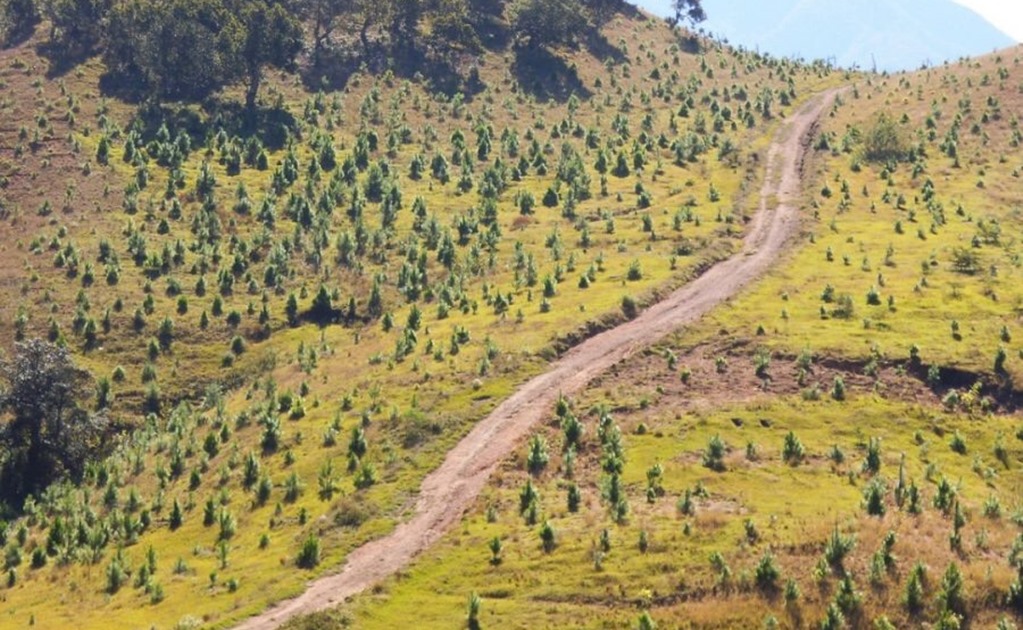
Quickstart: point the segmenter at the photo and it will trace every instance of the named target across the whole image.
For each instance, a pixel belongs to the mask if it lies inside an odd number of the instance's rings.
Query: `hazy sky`
[[[1017,41],[1023,42],[1023,5],[1013,0],[955,0],[955,1],[972,9],[983,16],[998,28]]]

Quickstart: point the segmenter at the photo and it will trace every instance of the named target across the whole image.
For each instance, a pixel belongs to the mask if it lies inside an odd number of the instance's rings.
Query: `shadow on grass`
[[[589,97],[591,93],[581,80],[576,69],[570,66],[561,58],[545,48],[522,47],[517,49],[515,59],[512,65],[512,72],[522,90],[540,100],[552,100],[564,103],[574,94],[581,98]]]
[[[173,138],[180,132],[186,132],[194,141],[194,146],[204,143],[209,136],[223,130],[227,135],[245,138],[256,137],[269,150],[278,150],[284,147],[288,140],[298,128],[298,122],[292,113],[280,108],[258,108],[254,114],[247,112],[243,104],[238,102],[209,99],[200,105],[186,104],[165,104],[147,103],[138,108],[133,123],[146,143],[155,138],[161,126],[165,125]]]
[[[616,63],[620,63],[626,60],[626,56],[619,47],[610,43],[603,33],[597,30],[593,30],[588,35],[584,42],[587,50],[597,59],[603,61],[610,59]]]
[[[95,50],[90,46],[66,44],[54,39],[50,39],[40,43],[36,47],[37,54],[50,62],[46,75],[47,79],[54,79],[62,77],[95,54]]]
[[[13,27],[0,41],[0,48],[5,49],[15,48],[26,43],[34,36],[39,20],[37,19],[29,23]]]
[[[422,82],[428,90],[452,96],[461,93],[467,100],[485,88],[474,69],[477,56],[474,52],[460,50],[442,51],[430,46],[399,51],[394,51],[379,43],[375,43],[367,49],[356,52],[340,47],[323,50],[319,64],[308,66],[301,74],[304,86],[309,90],[337,91],[344,90],[354,76],[361,73],[369,78],[383,76],[389,71],[396,79]],[[504,41],[495,29],[491,43]]]
[[[351,50],[340,46],[325,48],[320,54],[319,62],[303,68],[300,74],[304,86],[311,91],[343,91],[348,84],[352,76],[361,70],[369,71],[371,59],[364,54],[357,53],[353,54]]]

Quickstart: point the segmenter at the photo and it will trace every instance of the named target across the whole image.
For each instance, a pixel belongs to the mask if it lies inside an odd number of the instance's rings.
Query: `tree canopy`
[[[576,44],[612,18],[625,5],[621,0],[0,0],[0,34],[30,30],[41,16],[49,22],[52,50],[77,56],[101,52],[108,71],[109,85],[123,87],[151,100],[202,100],[229,86],[243,84],[245,104],[250,112],[255,108],[266,68],[294,70],[304,49],[310,53],[310,78],[327,69],[325,53],[332,52],[340,59],[357,57],[377,67],[406,67],[410,64],[420,70],[448,65],[453,54],[478,52],[483,45],[502,45],[512,39],[518,47],[529,49]],[[699,0],[672,0],[676,20],[700,21],[705,17]]]
[[[685,21],[694,24],[704,21],[706,18],[706,14],[702,6],[702,0],[672,0],[672,8],[674,12],[674,22],[677,24]]]
[[[586,12],[578,0],[521,0],[512,7],[512,25],[519,45],[534,48],[542,46],[571,44],[577,35],[583,31],[587,24]]]
[[[302,46],[302,30],[299,20],[279,2],[259,0],[173,0],[157,3],[146,0],[126,0],[113,7],[110,15],[104,59],[111,73],[125,81],[142,82],[153,97],[179,99],[200,99],[238,80],[246,84],[246,105],[251,110],[255,105],[264,67],[291,68]]]
[[[109,35],[104,60],[111,75],[125,81],[140,85],[154,97],[176,99],[201,99],[220,88],[232,78],[232,64],[238,48],[237,24],[223,2],[199,0],[170,0],[164,3],[154,3],[147,0],[128,0],[117,5],[111,13],[108,27]]]
[[[103,33],[103,23],[112,6],[112,0],[39,0],[39,7],[43,16],[49,21],[51,28],[51,40],[59,43],[66,49],[87,54],[100,44]]]
[[[0,422],[0,501],[18,508],[26,497],[39,492],[55,481],[65,476],[80,478],[87,460],[101,449],[108,425],[104,415],[91,414],[80,406],[78,402],[87,396],[90,379],[86,373],[76,368],[67,349],[44,341],[32,340],[16,344],[13,359],[0,364],[3,389],[0,393],[0,408],[5,416]]]
[[[37,24],[40,18],[37,7],[32,0],[0,0],[0,44],[6,45],[31,32],[32,28]]]

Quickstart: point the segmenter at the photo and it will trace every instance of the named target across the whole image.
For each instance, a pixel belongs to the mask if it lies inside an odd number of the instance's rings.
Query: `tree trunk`
[[[261,72],[258,66],[249,68],[249,79],[246,91],[246,98],[245,105],[247,113],[250,117],[254,116],[256,109],[258,92],[261,82]]]
[[[319,69],[321,63],[321,59],[323,44],[323,36],[322,18],[319,14],[315,21],[313,37],[314,45],[312,60],[313,67]]]
[[[366,17],[363,21],[360,31],[360,35],[359,35],[365,56],[370,56],[370,43],[368,37],[368,32],[371,22],[369,17]]]
[[[39,490],[40,480],[46,477],[47,473],[43,455],[44,446],[42,440],[42,420],[38,420],[32,423],[30,442],[28,445],[25,460],[25,464],[21,472],[21,493],[17,499],[21,501]]]

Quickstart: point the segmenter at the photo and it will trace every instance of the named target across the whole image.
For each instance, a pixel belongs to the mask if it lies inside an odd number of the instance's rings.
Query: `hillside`
[[[552,406],[543,425],[505,461],[462,522],[409,570],[335,611],[294,622],[290,628],[393,627],[416,619],[437,627],[456,624],[473,609],[481,627],[753,627],[1015,627],[1022,613],[1018,492],[1023,464],[1019,418],[1019,258],[1019,120],[1019,50],[893,79],[856,78],[819,134],[806,175],[803,230],[788,259],[748,292],[667,341],[614,367],[581,394]],[[902,149],[878,163],[868,160],[870,130],[894,122]]]
[[[321,91],[308,92],[294,76],[268,72],[257,133],[233,122],[234,86],[198,106],[171,102],[141,110],[106,89],[109,68],[96,56],[68,68],[52,64],[45,30],[0,54],[3,120],[0,160],[6,241],[0,273],[9,298],[0,308],[4,345],[39,337],[65,346],[91,379],[86,406],[121,429],[109,457],[85,465],[79,482],[56,485],[24,503],[24,515],[3,526],[5,551],[4,623],[54,627],[229,625],[302,588],[307,579],[336,567],[357,546],[390,530],[405,516],[418,485],[474,423],[567,346],[622,319],[739,246],[751,208],[745,203],[761,178],[757,155],[788,111],[836,78],[821,67],[797,65],[684,38],[641,16],[618,15],[581,48],[516,49],[498,44],[457,68],[468,92],[445,91],[436,77],[364,69]]]
[[[283,4],[261,0],[193,0],[41,3],[2,1],[0,68],[0,363],[0,626],[53,628],[488,627],[1013,627],[1023,619],[1023,542],[1019,496],[1023,467],[1020,241],[1023,48],[890,77],[773,57],[675,29],[626,5],[598,0],[472,0]]]
[[[855,67],[866,70],[891,71],[915,70],[924,65],[935,65],[969,56],[983,55],[1014,44],[1012,40],[971,10],[950,0],[916,0],[893,2],[878,0],[862,0],[858,2],[841,2],[793,0],[774,0],[769,2],[739,3],[722,0],[708,0],[704,3],[709,19],[700,26],[734,44],[780,56],[828,60],[840,67]],[[644,0],[640,5],[656,14],[668,15],[670,3],[665,0]]]

